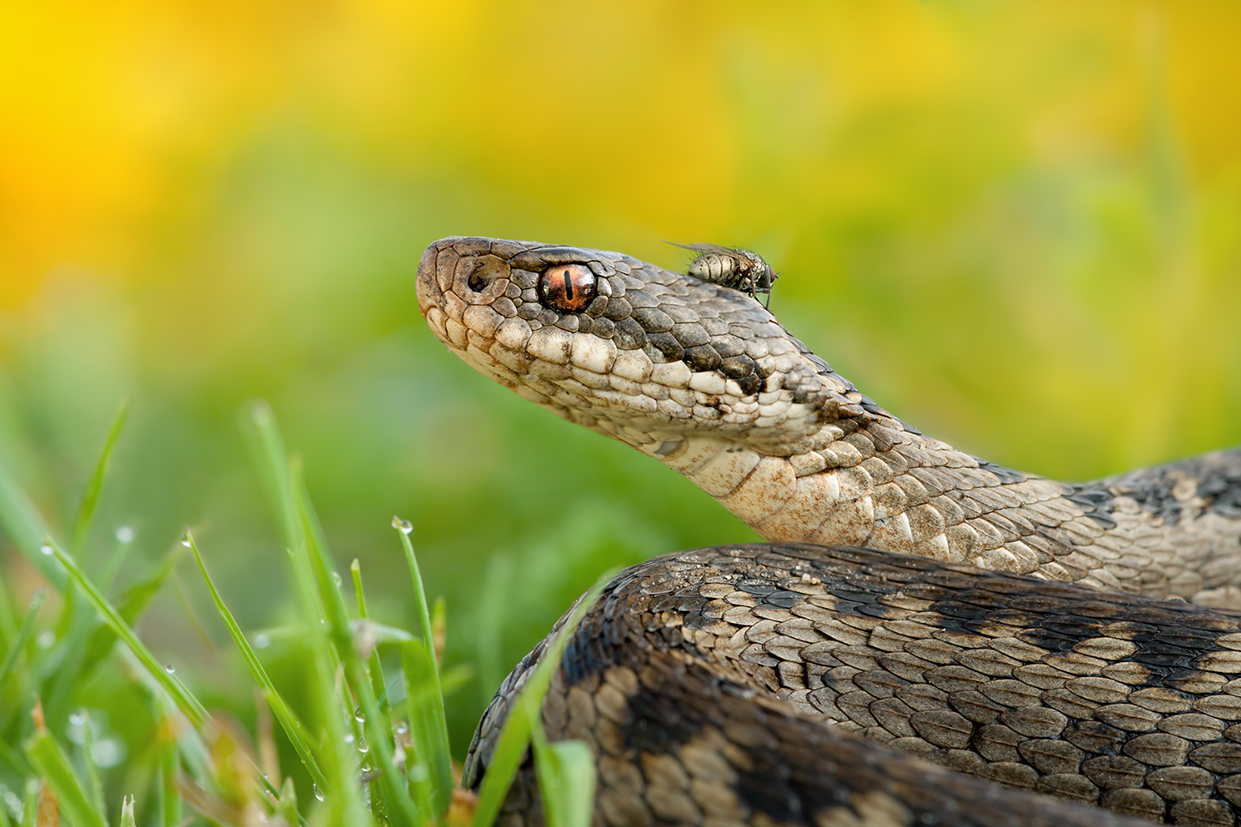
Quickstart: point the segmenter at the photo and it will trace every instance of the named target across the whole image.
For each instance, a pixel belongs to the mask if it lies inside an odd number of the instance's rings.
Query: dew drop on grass
[[[343,740],[346,744],[350,744],[354,743],[355,739],[354,735],[351,733],[346,733]]]
[[[409,725],[404,721],[400,721],[395,727],[395,734],[400,735],[406,735],[409,731]]]
[[[54,551],[53,546],[49,543],[44,543],[40,546],[40,550],[43,555],[49,556],[53,555]]]
[[[86,730],[89,719],[86,708],[78,708],[73,711],[68,718],[66,735],[69,741],[75,744],[81,744],[85,743],[86,737]]]
[[[121,763],[126,756],[125,744],[115,737],[110,737],[92,742],[91,751],[91,757],[96,765],[102,768],[112,767]]]
[[[365,723],[366,720],[365,715],[360,707],[355,709],[354,717],[357,722],[361,723]]]
[[[394,516],[392,522],[392,526],[407,535],[411,534],[414,528],[411,521],[402,519],[397,516]]]
[[[115,536],[118,542],[125,544],[127,544],[133,541],[135,536],[135,533],[133,528],[129,526],[122,526],[117,529]]]
[[[271,642],[270,636],[265,633],[260,633],[254,636],[253,644],[254,648],[259,649],[267,648]]]
[[[366,742],[364,738],[358,740],[357,746],[357,750],[359,754],[366,755],[369,751],[369,746]]]
[[[176,670],[175,666],[173,664],[169,664],[165,666],[165,670],[167,674],[171,675],[175,674]]]
[[[313,792],[315,797],[318,801],[323,802],[325,798],[324,794],[316,783],[313,787]]]

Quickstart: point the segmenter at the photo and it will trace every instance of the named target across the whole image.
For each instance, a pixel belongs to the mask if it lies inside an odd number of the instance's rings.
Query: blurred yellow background
[[[682,480],[620,447],[560,423],[471,373],[428,335],[417,313],[412,280],[421,249],[443,234],[495,235],[615,249],[679,268],[685,257],[662,241],[734,243],[758,250],[782,273],[771,307],[790,329],[879,402],[926,431],[1001,463],[1057,477],[1082,479],[1241,442],[1241,4],[1223,1],[1062,3],[953,0],[846,2],[321,2],[7,3],[0,12],[0,454],[55,523],[66,527],[119,399],[134,399],[97,530],[102,546],[119,526],[134,526],[141,559],[154,559],[194,524],[238,615],[250,628],[278,621],[284,588],[279,546],[235,426],[245,399],[268,398],[306,465],[309,484],[341,564],[357,556],[375,579],[379,614],[410,612],[397,577],[404,566],[387,522],[395,512],[414,520],[431,592],[448,596],[451,659],[476,663],[480,678],[455,710],[457,750],[497,679],[604,566],[753,535]],[[199,648],[183,609],[169,599],[143,631],[156,645],[206,670],[229,653]]]

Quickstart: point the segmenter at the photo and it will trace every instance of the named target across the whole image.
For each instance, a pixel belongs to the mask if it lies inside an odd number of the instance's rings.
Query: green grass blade
[[[402,645],[400,649],[406,684],[406,701],[414,763],[418,768],[411,767],[414,785],[423,789],[436,819],[441,819],[450,804],[453,786],[446,716],[436,668],[426,645],[420,641],[411,641]]]
[[[50,529],[33,502],[21,488],[0,457],[0,524],[33,566],[59,591],[63,591],[66,583],[65,571],[58,566],[53,558],[41,552],[42,539],[50,534]]]
[[[19,656],[25,649],[27,644],[33,633],[39,608],[43,605],[47,595],[45,590],[41,589],[34,594],[27,613],[14,637],[10,642],[4,661],[0,665],[0,694],[4,691],[8,677],[15,667]]]
[[[41,777],[45,779],[55,792],[61,809],[76,827],[106,827],[103,816],[93,808],[88,794],[73,771],[66,755],[48,731],[40,725],[34,735],[23,744],[27,755]]]
[[[296,791],[291,777],[286,777],[277,802],[276,814],[280,817],[289,825],[297,825],[299,818]]]
[[[301,607],[302,621],[308,630],[305,639],[311,652],[316,693],[325,730],[325,742],[330,747],[323,753],[323,769],[330,786],[321,787],[320,792],[328,802],[327,824],[366,825],[372,823],[361,797],[356,778],[356,751],[346,741],[346,731],[339,704],[335,679],[338,660],[322,621],[324,615],[299,513],[299,498],[295,492],[287,453],[270,407],[260,401],[251,408],[250,419],[255,428],[246,430],[259,472],[267,484],[273,508],[290,552],[295,588]]]
[[[418,562],[410,538],[412,523],[394,516],[392,524],[398,532],[410,573],[422,640],[422,645],[405,644],[401,646],[402,660],[405,674],[407,702],[416,761],[428,775],[425,784],[420,778],[414,781],[416,787],[423,786],[436,819],[441,819],[451,801],[451,764],[448,754],[448,736],[438,664],[435,652],[434,630]]]
[[[288,455],[275,422],[275,418],[270,406],[260,400],[250,408],[250,420],[255,428],[243,428],[243,433],[250,437],[251,449],[255,456],[257,467],[266,487],[284,539],[286,548],[293,550],[300,544],[300,522],[297,515],[296,505],[289,473]]]
[[[172,722],[171,715],[167,715],[162,726],[166,728],[166,743],[162,745],[161,754],[158,767],[160,780],[160,814],[162,827],[180,827],[183,811],[181,794],[177,784],[179,763],[177,741],[169,726]],[[161,701],[161,705],[167,702]]]
[[[208,716],[206,709],[194,696],[159,663],[116,609],[88,578],[72,557],[48,537],[46,543],[72,580],[83,592],[87,599],[117,636],[130,650],[151,676],[164,690],[196,729],[200,729]]]
[[[136,827],[135,815],[134,811],[135,803],[135,799],[133,795],[127,795],[123,797],[122,806],[122,812],[119,827]]]
[[[40,789],[42,785],[40,781],[32,778],[27,781],[26,792],[23,807],[22,827],[36,827]]]
[[[75,524],[72,547],[75,553],[80,554],[84,547],[101,490],[109,458],[127,417],[130,403],[127,398],[121,402],[113,419],[102,451],[91,478],[84,492]]]
[[[504,799],[521,763],[534,726],[540,721],[542,702],[570,637],[587,612],[595,603],[607,582],[616,574],[612,570],[605,573],[590,591],[581,597],[549,644],[542,658],[527,681],[502,728],[492,760],[486,771],[472,820],[472,827],[489,827],[494,824]]]
[[[110,589],[123,564],[128,557],[134,546],[134,530],[128,526],[123,526],[117,529],[115,536],[115,544],[98,579],[101,588],[106,591]]]
[[[219,593],[205,566],[204,561],[191,532],[187,530],[184,536],[197,563],[202,577],[217,611],[238,648],[254,680],[260,687],[266,700],[314,782],[322,787],[327,785],[327,781],[312,750],[308,734],[291,709],[279,694],[258,657]]]
[[[588,827],[591,823],[596,777],[594,757],[589,747],[582,741],[567,741],[548,743],[541,726],[534,725],[532,731],[535,763],[539,786],[544,805],[547,827]]]
[[[299,484],[295,489],[306,542],[307,558],[328,615],[328,632],[334,643],[349,686],[357,699],[365,718],[364,727],[375,769],[381,773],[378,780],[389,823],[398,827],[411,827],[424,822],[404,782],[404,774],[396,768],[394,747],[388,716],[381,710],[362,656],[355,645],[340,586],[331,575],[330,559],[321,530],[304,489]]]
[[[339,575],[335,572],[324,535],[300,473],[299,463],[290,472],[295,500],[305,540],[304,546],[324,613],[329,625],[328,632],[338,650],[343,654],[344,650],[353,648],[349,617]]]
[[[398,530],[413,584],[415,605],[416,605],[422,638],[425,642],[433,663],[438,671],[435,655],[433,629],[418,562],[410,538],[413,528],[410,521],[393,516],[392,526]]]
[[[171,574],[180,556],[181,545],[177,544],[165,557],[157,569],[148,577],[130,587],[125,593],[121,600],[117,611],[121,619],[132,627],[137,623],[153,598],[160,590],[166,580]],[[94,668],[111,652],[117,636],[113,628],[105,623],[94,630],[88,641],[81,668],[81,675],[89,676]]]
[[[383,796],[389,824],[411,827],[429,822],[425,808],[420,811],[410,796],[403,772],[395,764],[395,753],[389,718],[380,710],[361,659],[355,657],[342,657],[349,683],[356,695],[366,719],[364,725],[375,769],[381,773],[378,780]]]
[[[364,622],[368,620],[368,616],[360,569],[360,562],[355,558],[351,563],[350,570],[354,588],[359,620]],[[372,688],[377,697],[383,698],[386,694],[385,689],[386,685],[377,647],[372,646],[369,661],[369,668],[372,684]],[[355,633],[355,645],[358,637]]]
[[[17,631],[17,622],[8,591],[4,588],[0,588],[0,639],[9,640],[15,636]]]
[[[87,790],[90,796],[90,802],[95,811],[100,814],[101,818],[106,822],[107,818],[107,811],[103,786],[98,767],[93,756],[93,728],[89,713],[84,711],[83,733],[82,756],[87,775]]]

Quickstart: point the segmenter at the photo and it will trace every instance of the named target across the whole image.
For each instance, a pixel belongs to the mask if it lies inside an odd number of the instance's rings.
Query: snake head
[[[453,237],[434,242],[425,252],[418,267],[417,292],[420,309],[435,335],[469,365],[559,416],[625,442],[648,453],[665,456],[692,437],[738,444],[767,454],[788,456],[810,448],[826,422],[869,415],[865,397],[794,337],[756,300],[744,292],[676,273],[618,253],[529,242]]]

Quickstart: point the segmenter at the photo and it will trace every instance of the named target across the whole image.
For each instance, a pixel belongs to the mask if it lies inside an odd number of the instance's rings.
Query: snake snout
[[[441,306],[443,298],[443,290],[439,282],[437,274],[437,258],[445,241],[438,241],[429,246],[423,254],[418,264],[415,287],[420,312],[426,317],[430,308]]]
[[[498,281],[508,279],[510,267],[504,258],[493,253],[488,239],[450,237],[434,242],[424,253],[417,269],[416,288],[420,309],[425,317],[435,306],[459,321],[462,308],[477,304],[490,305],[504,288]]]

